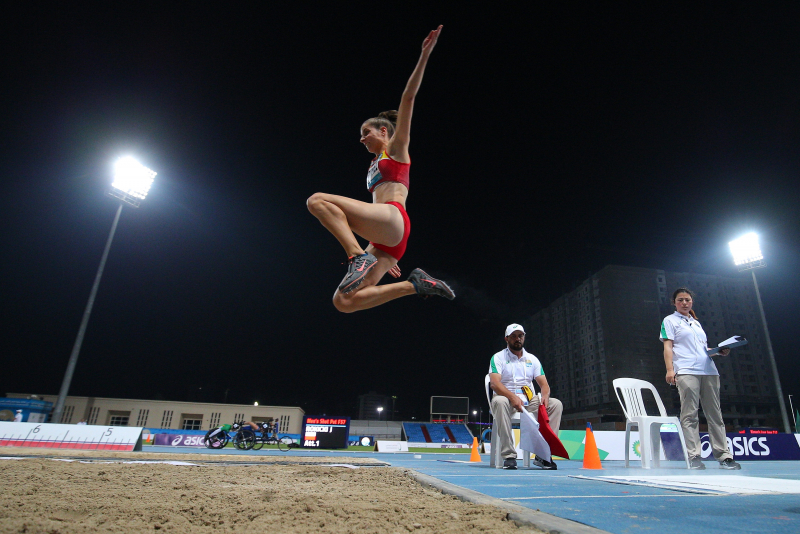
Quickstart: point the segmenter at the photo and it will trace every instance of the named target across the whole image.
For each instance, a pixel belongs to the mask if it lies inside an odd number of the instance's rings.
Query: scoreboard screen
[[[303,420],[302,435],[302,447],[309,448],[330,449],[347,448],[348,444],[350,417],[304,416]]]
[[[431,398],[431,414],[441,414],[464,415],[469,415],[469,397],[455,397],[433,396]]]

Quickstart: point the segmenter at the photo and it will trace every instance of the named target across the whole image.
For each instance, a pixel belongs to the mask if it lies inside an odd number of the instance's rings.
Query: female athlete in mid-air
[[[345,197],[321,193],[314,194],[307,201],[308,210],[335,236],[348,255],[348,272],[334,294],[333,303],[340,312],[351,312],[371,308],[403,296],[414,294],[443,296],[452,300],[456,295],[446,283],[430,276],[420,269],[413,270],[407,281],[380,286],[376,285],[387,272],[396,278],[400,277],[400,269],[397,263],[404,254],[410,230],[410,222],[405,206],[409,190],[409,154],[410,126],[414,102],[429,56],[437,42],[442,26],[429,33],[423,42],[421,55],[404,91],[397,111],[382,112],[379,116],[366,120],[361,127],[361,142],[375,156],[367,174],[367,187],[374,197],[372,204]],[[354,234],[370,240],[366,250],[360,246]]]

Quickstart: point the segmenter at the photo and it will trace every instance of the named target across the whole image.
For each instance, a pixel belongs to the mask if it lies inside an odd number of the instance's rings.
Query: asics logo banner
[[[196,447],[201,447],[205,446],[203,435],[189,435],[159,434],[154,434],[154,444],[163,446]]]

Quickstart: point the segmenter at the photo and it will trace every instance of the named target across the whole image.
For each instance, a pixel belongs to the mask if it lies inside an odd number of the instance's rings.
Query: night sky
[[[303,406],[305,412],[357,416],[357,396],[372,391],[397,397],[397,418],[426,417],[430,395],[469,396],[476,407],[485,403],[482,386],[490,355],[504,347],[503,327],[525,319],[609,263],[748,278],[732,265],[727,242],[750,230],[759,233],[768,266],[757,273],[785,394],[800,395],[796,321],[800,311],[800,31],[800,6],[790,2],[729,2],[681,7],[598,2],[566,6],[498,8],[496,2],[464,2],[445,10],[423,3],[297,3],[291,8],[265,4],[196,4],[98,3],[91,8],[26,2],[4,4],[0,217],[2,312],[0,392],[57,394],[118,203],[107,195],[115,159],[131,154],[159,174],[141,209],[123,209],[69,394],[77,395]],[[326,192],[371,201],[364,182],[371,156],[359,142],[359,125],[382,110],[396,109],[425,35],[439,24],[445,25],[419,91],[412,122],[409,250],[399,264],[407,276],[416,266],[452,283],[457,299],[407,297],[351,316],[335,311],[330,298],[345,272],[343,249],[304,207],[311,193]],[[657,324],[653,324],[653,358],[661,358]]]

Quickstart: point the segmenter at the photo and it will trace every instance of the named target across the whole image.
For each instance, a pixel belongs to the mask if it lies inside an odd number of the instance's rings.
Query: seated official
[[[515,448],[511,420],[514,411],[521,412],[525,408],[538,422],[538,411],[540,400],[537,395],[533,395],[529,403],[523,392],[523,387],[533,388],[534,379],[541,390],[541,402],[546,408],[552,430],[558,435],[563,407],[561,401],[550,397],[550,388],[538,359],[523,348],[525,333],[524,328],[518,324],[510,324],[505,331],[506,348],[492,356],[489,369],[490,385],[495,394],[492,398],[491,407],[494,418],[493,432],[497,432],[500,449],[500,455],[504,458],[503,469],[517,469],[516,459],[517,455]],[[543,469],[555,470],[557,467],[554,461],[547,461],[537,457],[532,462]]]

